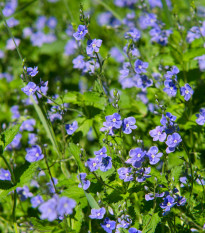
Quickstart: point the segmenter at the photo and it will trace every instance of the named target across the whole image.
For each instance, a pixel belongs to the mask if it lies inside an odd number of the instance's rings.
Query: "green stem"
[[[44,157],[48,171],[51,179],[51,181],[55,190],[55,193],[58,193],[54,182],[53,176],[52,176],[50,168],[48,164],[46,153],[46,152],[45,150]]]
[[[16,188],[14,192],[14,197],[13,208],[12,215],[14,227],[15,233],[18,233],[17,225],[16,220],[16,212],[15,214],[16,209],[17,195]],[[6,159],[3,154],[0,155],[1,157],[4,161],[7,167],[10,172],[11,176],[11,178],[13,185],[16,185],[15,177],[12,169],[10,165]]]
[[[8,25],[4,16],[2,12],[2,9],[0,5],[0,13],[2,18],[9,33],[11,37],[12,38],[16,48],[18,54],[22,62],[22,66],[23,64],[24,61],[19,49],[16,43],[13,35],[9,27],[8,26]]]
[[[194,182],[193,175],[193,171],[191,162],[191,158],[189,153],[182,139],[182,145],[188,157],[189,161],[189,165],[191,173],[191,188],[190,197],[192,195],[193,187],[193,180]]]

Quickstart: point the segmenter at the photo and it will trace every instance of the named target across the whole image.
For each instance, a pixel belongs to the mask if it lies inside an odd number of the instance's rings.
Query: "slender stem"
[[[188,157],[189,161],[189,165],[191,173],[191,188],[190,197],[192,195],[193,187],[193,180],[194,182],[193,175],[193,171],[191,162],[191,158],[189,153],[182,139],[182,145]]]
[[[98,181],[101,183],[102,183],[106,186],[112,189],[117,190],[111,186],[107,185],[103,180],[98,178],[98,177],[95,173],[94,171],[93,173]]]
[[[22,66],[24,61],[19,49],[16,43],[13,35],[9,27],[3,14],[1,6],[0,7],[0,13],[2,18],[9,33],[14,43],[18,54],[22,62]]]
[[[13,208],[12,215],[14,227],[15,233],[18,233],[17,225],[16,220],[16,212],[15,214],[16,209],[17,195],[16,188],[14,191],[13,202],[14,200],[13,204]],[[3,154],[0,155],[1,157],[4,161],[7,167],[10,172],[11,176],[11,178],[13,185],[16,185],[15,177],[12,169],[10,165],[6,159]]]
[[[52,176],[50,168],[48,164],[46,153],[46,150],[44,153],[44,157],[48,171],[51,179],[51,181],[55,190],[55,193],[58,193],[54,182],[53,176]]]
[[[63,107],[52,99],[52,98],[45,95],[41,92],[37,91],[37,93],[38,93],[44,97],[48,99],[58,106],[62,108]],[[83,113],[75,109],[71,108],[66,108],[66,110],[73,111],[74,111],[82,115],[85,115]]]

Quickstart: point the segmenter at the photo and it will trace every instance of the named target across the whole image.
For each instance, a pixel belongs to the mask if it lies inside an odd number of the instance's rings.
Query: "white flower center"
[[[36,157],[39,157],[39,153],[36,153]]]
[[[30,87],[29,92],[32,93],[33,91],[32,87],[31,89]]]
[[[98,164],[94,163],[93,162],[93,166],[96,166]]]
[[[129,124],[126,124],[126,128],[130,127],[129,126]]]
[[[96,46],[96,44],[93,44],[92,47],[95,48]]]
[[[103,152],[100,152],[100,155],[103,155]]]
[[[161,135],[161,132],[156,133],[159,135]]]
[[[100,213],[98,213],[97,216],[100,216]]]
[[[109,228],[110,228],[110,224],[106,224],[106,227]]]
[[[137,153],[137,157],[140,157],[141,156],[140,152],[138,155]]]
[[[170,87],[170,90],[173,90],[173,87]]]
[[[168,201],[167,206],[171,206],[171,203],[169,202]]]
[[[174,143],[177,143],[177,140],[175,138]]]
[[[64,205],[64,208],[67,208],[68,206],[68,204],[66,202]]]
[[[155,156],[153,153],[151,156],[154,160]]]
[[[73,127],[70,127],[70,130],[73,130]]]
[[[9,175],[9,173],[5,173],[5,177],[8,177]]]
[[[187,90],[184,92],[187,94],[189,94],[189,91]]]
[[[83,33],[83,31],[81,31],[80,34],[81,36]]]
[[[139,65],[138,68],[141,69],[142,67],[143,66]]]

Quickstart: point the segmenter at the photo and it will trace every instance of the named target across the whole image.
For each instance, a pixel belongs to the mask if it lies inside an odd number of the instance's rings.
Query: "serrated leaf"
[[[184,61],[188,61],[196,57],[201,56],[205,54],[205,48],[192,48],[194,49],[190,49],[184,54],[183,59]]]
[[[171,169],[171,174],[173,179],[174,177],[174,183],[178,183],[179,179],[180,176],[182,172],[183,166],[175,166],[175,167]]]
[[[56,226],[56,224],[54,224],[45,220],[40,220],[34,217],[30,217],[29,219],[34,229],[39,231],[46,232],[51,232]]]
[[[159,218],[158,213],[154,213],[152,216],[148,215],[144,216],[143,219],[143,233],[155,233],[155,230],[157,226],[160,221],[160,216]]]
[[[8,144],[9,145],[12,142],[14,138],[17,134],[19,131],[21,124],[17,124],[17,125],[12,126],[6,130],[2,133],[1,132],[0,139],[0,146],[2,146],[2,150],[4,150]]]
[[[88,106],[93,106],[95,107],[103,110],[105,108],[106,102],[106,98],[98,93],[96,92],[85,92],[83,95],[84,104]]]
[[[153,167],[152,166],[151,171],[150,173],[151,177],[157,178],[158,182],[158,183],[162,184],[166,186],[168,185],[168,183],[164,174],[161,174],[158,170]]]

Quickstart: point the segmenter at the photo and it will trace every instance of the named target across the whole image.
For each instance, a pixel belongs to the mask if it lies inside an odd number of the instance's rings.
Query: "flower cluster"
[[[121,116],[117,113],[112,114],[114,115],[109,115],[105,117],[106,121],[107,122],[103,122],[103,126],[105,126],[101,128],[100,131],[104,132],[104,131],[108,132],[109,135],[114,136],[114,131],[121,128],[122,126],[122,129],[123,133],[128,134],[132,133],[132,130],[137,128],[136,124],[135,126],[136,121],[134,117],[129,117],[122,120],[121,121]]]
[[[62,219],[63,219],[65,215],[72,214],[73,212],[73,208],[75,208],[76,204],[76,203],[73,199],[65,197],[59,197],[56,193],[52,198],[47,201],[42,203],[38,208],[41,213],[41,219],[47,219],[48,221],[52,221],[59,218]]]
[[[99,150],[100,151],[95,151],[94,154],[96,155],[95,158],[91,158],[87,160],[86,165],[90,170],[91,172],[95,171],[100,168],[101,171],[105,172],[112,168],[112,158],[106,154],[107,152],[107,151],[106,147],[104,147]]]

